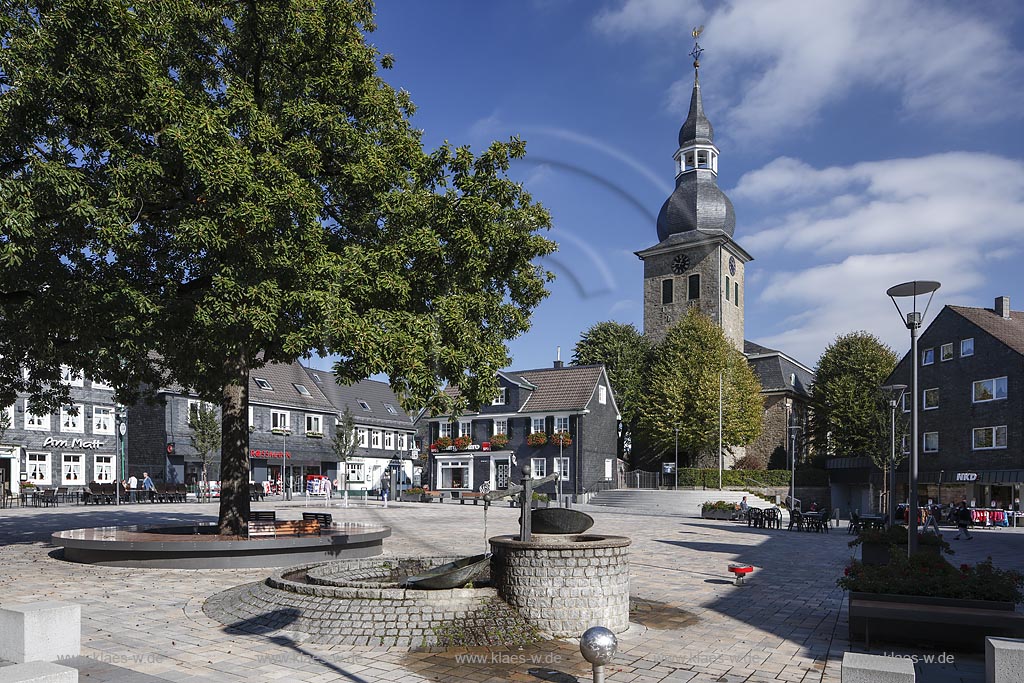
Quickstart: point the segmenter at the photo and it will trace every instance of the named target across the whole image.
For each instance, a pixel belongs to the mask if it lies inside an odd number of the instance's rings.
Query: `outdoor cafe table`
[[[884,525],[884,517],[880,515],[862,515],[860,518],[862,528],[882,528]]]

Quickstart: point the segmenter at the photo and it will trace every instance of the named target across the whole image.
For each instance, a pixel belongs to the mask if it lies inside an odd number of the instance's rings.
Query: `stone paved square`
[[[590,681],[590,671],[574,641],[544,641],[526,648],[375,648],[368,637],[364,645],[313,645],[286,631],[245,635],[207,617],[201,610],[206,599],[227,589],[263,579],[271,570],[194,570],[113,568],[68,563],[48,541],[52,531],[79,527],[214,520],[215,504],[102,506],[98,507],[17,508],[0,511],[0,585],[4,602],[59,600],[82,604],[82,656],[75,664],[94,681],[132,680],[205,681],[454,681]],[[842,653],[849,650],[844,592],[834,585],[851,554],[845,527],[822,534],[753,529],[732,522],[703,520],[681,515],[645,515],[583,507],[596,520],[592,532],[625,535],[634,540],[630,550],[631,628],[619,636],[618,656],[607,672],[607,681],[640,682],[839,681]],[[389,524],[394,534],[384,542],[385,555],[443,555],[480,553],[485,547],[483,507],[429,504],[392,504],[386,509],[376,506],[331,509],[336,520]],[[990,555],[999,567],[1024,569],[1024,535],[1013,529],[978,530],[973,541],[954,542],[956,562],[975,562]],[[919,665],[919,680],[941,683],[984,680],[984,659],[958,654],[953,665]],[[487,514],[487,536],[516,531],[517,510],[493,506]],[[745,587],[735,587],[726,565],[737,560],[757,568]],[[267,502],[256,508],[277,509],[279,518],[300,518],[303,504]],[[901,655],[939,655],[924,647],[895,649]],[[873,652],[894,650],[881,644]]]

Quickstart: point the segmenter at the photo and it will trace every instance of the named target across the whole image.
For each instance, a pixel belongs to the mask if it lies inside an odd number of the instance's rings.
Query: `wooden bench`
[[[276,521],[276,511],[272,510],[264,510],[260,511],[249,511],[249,521]]]
[[[291,520],[283,521],[253,520],[248,523],[248,534],[250,538],[289,536],[296,536],[319,535],[321,530],[320,522],[316,520]]]
[[[315,520],[322,526],[330,526],[333,522],[332,514],[328,513],[319,513],[303,512],[302,515],[303,520]]]
[[[471,500],[475,506],[481,498],[482,494],[478,492],[461,492],[460,495],[460,504],[465,504],[466,500]]]
[[[1019,631],[1024,629],[1024,613],[1008,610],[969,608],[955,606],[903,603],[857,598],[851,598],[849,604],[850,630],[849,635],[850,643],[854,642],[853,618],[858,617],[864,619],[864,635],[865,649],[870,649],[870,628],[872,621],[882,621],[889,620],[957,625],[958,626],[978,626]]]

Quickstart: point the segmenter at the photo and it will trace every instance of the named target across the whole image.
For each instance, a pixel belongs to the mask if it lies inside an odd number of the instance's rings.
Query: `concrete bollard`
[[[48,662],[34,661],[31,662],[0,667],[0,683],[78,683],[79,673],[77,669]]]
[[[62,657],[80,656],[81,646],[81,608],[78,604],[59,602],[37,602],[26,604],[7,604],[0,607],[0,658],[17,663],[37,661],[52,661]]]
[[[995,637],[986,637],[985,642],[985,661],[986,683],[1024,683],[1024,640]]]
[[[916,676],[914,665],[910,659],[897,657],[892,657],[846,652],[843,657],[841,672],[842,683],[916,683]]]

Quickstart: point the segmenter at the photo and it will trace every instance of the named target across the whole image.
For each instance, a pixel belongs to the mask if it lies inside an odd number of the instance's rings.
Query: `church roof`
[[[814,380],[814,373],[810,369],[779,351],[744,340],[744,353],[747,357],[748,363],[759,379],[763,392],[774,392],[787,391],[806,397],[810,397],[810,388]]]
[[[713,126],[704,114],[699,82],[696,77],[691,97],[690,107],[687,118],[680,129],[678,137],[679,146],[683,147],[696,142],[709,144],[713,143],[714,133]]]
[[[714,172],[706,169],[698,169],[679,175],[673,192],[663,205],[657,220],[657,230],[659,239],[664,240],[673,235],[689,232],[704,233],[718,231],[731,237],[735,230],[735,212],[731,202],[718,186]]]

